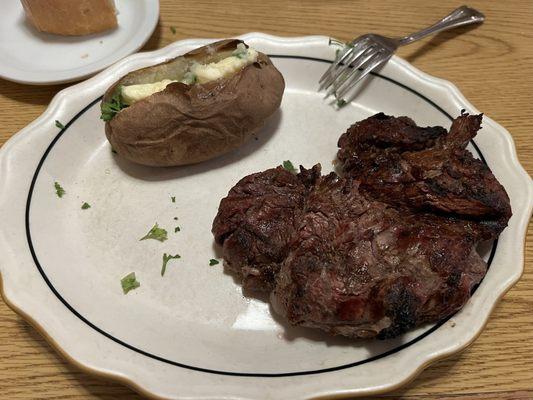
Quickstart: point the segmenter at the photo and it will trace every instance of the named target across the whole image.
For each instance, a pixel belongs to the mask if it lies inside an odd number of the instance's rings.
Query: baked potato
[[[201,47],[186,54],[157,65],[130,72],[106,91],[101,104],[102,118],[105,122],[105,133],[114,150],[121,156],[133,162],[150,166],[175,166],[201,162],[218,156],[238,147],[249,139],[280,106],[285,85],[283,77],[267,56],[247,46],[240,40],[224,40]]]

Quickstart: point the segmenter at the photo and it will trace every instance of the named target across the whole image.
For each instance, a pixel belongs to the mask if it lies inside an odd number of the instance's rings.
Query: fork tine
[[[351,71],[351,66],[355,64],[359,64],[361,60],[363,60],[372,52],[374,47],[370,46],[363,49],[355,54],[343,67],[338,69],[328,82],[327,86],[329,89],[325,97],[327,98],[332,93],[337,90],[338,86],[344,81]]]
[[[325,97],[328,97],[339,90],[350,77],[355,73],[357,73],[358,69],[364,64],[379,51],[375,46],[371,46],[366,48],[363,52],[346,67],[345,70],[351,66],[351,70],[346,71],[342,76],[337,76],[333,83],[331,87],[328,91]]]
[[[346,46],[345,48],[341,50],[341,54],[337,57],[323,74],[319,80],[319,83],[322,83],[338,65],[342,63],[346,58],[351,51],[353,51],[353,48],[351,47]]]
[[[380,49],[376,46],[371,46],[366,48],[363,52],[360,52],[359,56],[352,60],[350,64],[346,66],[346,73],[338,77],[333,84],[337,91],[341,87],[346,80],[356,71],[360,68],[370,59],[379,53]]]
[[[339,64],[344,63],[346,59],[355,48],[359,46],[363,42],[369,41],[366,37],[361,36],[350,43],[352,45],[346,45],[344,49],[342,49],[342,54],[335,60],[321,77],[319,80],[319,83],[323,82],[323,81]]]
[[[366,60],[359,65],[359,68],[353,68],[349,76],[341,83],[337,86],[336,95],[338,98],[342,98],[361,80],[377,65],[378,65],[384,57],[384,52],[378,51],[366,58]]]
[[[368,41],[367,39],[363,39],[363,40],[355,44],[353,48],[348,48],[343,55],[339,60],[330,66],[326,72],[321,78],[319,82],[320,84],[319,91],[330,86],[349,66],[351,63],[365,51],[367,47]]]
[[[379,52],[373,56],[372,59],[369,59],[364,68],[359,74],[355,73],[343,84],[344,88],[339,88],[337,95],[339,98],[343,98],[353,88],[366,76],[373,70],[386,62],[391,58],[391,54]],[[354,93],[345,100],[347,102],[352,101],[354,97]]]
[[[358,43],[356,43],[353,48],[349,48],[340,61],[331,71],[325,78],[321,85],[320,84],[321,88],[326,88],[330,86],[349,66],[353,61],[363,53],[368,46],[368,40],[364,40]]]

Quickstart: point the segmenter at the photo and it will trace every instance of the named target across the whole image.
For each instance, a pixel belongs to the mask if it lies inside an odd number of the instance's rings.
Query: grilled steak
[[[351,127],[341,138],[339,156],[345,169],[345,178],[332,173],[321,177],[319,165],[294,175],[280,167],[245,177],[233,187],[226,198],[222,200],[212,227],[216,242],[222,246],[226,266],[241,276],[245,288],[269,292],[274,309],[292,324],[319,328],[331,333],[354,337],[394,337],[419,324],[440,320],[459,310],[468,299],[473,288],[485,275],[486,265],[475,249],[479,241],[495,238],[506,225],[511,212],[507,195],[488,169],[474,159],[464,148],[479,126],[480,117],[460,116],[449,134],[440,127],[420,128],[406,117],[394,118],[379,114]],[[487,185],[483,194],[476,179]],[[424,176],[426,167],[434,172]],[[441,185],[437,191],[435,180]]]
[[[301,215],[308,189],[320,174],[320,170],[316,167],[297,176],[280,167],[251,175],[240,180],[230,191],[227,197],[223,199],[213,225],[213,232],[217,243],[222,246],[225,265],[243,279],[243,285],[246,289],[261,291],[270,291],[273,287],[281,263],[287,256],[291,239]]]
[[[484,163],[474,158],[465,148],[470,140],[475,136],[480,127],[482,115],[472,116],[464,113],[454,121],[448,134],[434,127],[422,128],[413,127],[413,122],[404,117],[398,118],[378,114],[351,126],[340,138],[338,157],[346,174],[360,180],[362,190],[370,192],[372,196],[392,204],[405,205],[418,209],[449,213],[470,217],[500,220],[500,225],[494,229],[499,232],[504,228],[511,214],[509,199],[505,191]],[[400,133],[388,134],[393,129]],[[405,145],[413,142],[414,146]]]
[[[479,237],[476,223],[399,210],[385,203],[368,198],[359,192],[357,181],[331,174],[320,179],[309,195],[290,253],[283,264],[271,297],[275,310],[294,324],[319,328],[335,334],[357,337],[393,337],[420,323],[446,317],[461,308],[469,297],[472,287],[480,281],[486,272],[486,265],[475,250]]]

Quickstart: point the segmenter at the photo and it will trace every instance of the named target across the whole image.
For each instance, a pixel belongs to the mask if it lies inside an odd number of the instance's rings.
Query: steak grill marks
[[[292,324],[318,328],[331,333],[354,337],[394,337],[421,323],[437,321],[454,313],[467,301],[474,286],[480,282],[486,271],[486,265],[475,249],[480,241],[495,238],[504,229],[511,214],[508,196],[486,166],[472,157],[465,147],[480,127],[481,116],[462,115],[455,120],[449,133],[441,127],[419,128],[407,117],[389,117],[381,113],[353,125],[339,138],[339,157],[345,177],[332,174],[321,176],[319,164],[308,170],[300,167],[300,174],[294,175],[280,167],[247,176],[237,183],[221,203],[212,227],[216,242],[222,247],[226,267],[242,277],[244,289],[269,292],[274,309]]]

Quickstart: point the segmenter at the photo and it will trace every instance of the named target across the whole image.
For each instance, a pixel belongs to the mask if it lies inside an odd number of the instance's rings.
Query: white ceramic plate
[[[426,75],[399,58],[393,58],[383,70],[367,79],[357,101],[337,111],[316,92],[316,82],[334,55],[326,37],[282,38],[254,33],[242,36],[248,43],[269,55],[285,77],[287,86],[281,109],[254,140],[233,153],[198,165],[178,168],[154,169],[133,165],[114,156],[104,136],[104,124],[99,118],[99,97],[120,75],[183,53],[208,42],[204,40],[186,40],[157,51],[130,56],[95,77],[60,92],[43,115],[7,142],[0,153],[0,259],[4,296],[9,305],[35,325],[66,357],[88,371],[116,378],[151,396],[188,399],[258,399],[269,398],[302,399],[311,397],[360,395],[390,390],[410,380],[429,363],[464,348],[477,337],[498,300],[519,278],[523,269],[523,240],[532,205],[532,186],[529,178],[518,162],[510,134],[487,116],[471,150],[485,160],[509,193],[514,214],[498,242],[482,251],[491,265],[486,277],[465,308],[450,320],[417,329],[397,339],[385,341],[350,341],[307,329],[291,328],[272,314],[264,300],[242,297],[241,288],[220,266],[208,266],[209,259],[219,256],[209,230],[220,200],[240,177],[277,165],[288,159],[308,167],[320,161],[326,171],[331,170],[338,137],[351,123],[379,111],[413,117],[417,123],[450,126],[450,119],[461,111],[478,112],[451,83]],[[170,232],[167,242],[138,241],[156,221]],[[120,279],[134,270],[142,286],[126,295],[121,292]],[[180,253],[182,258],[171,262],[163,279],[160,275],[162,253]],[[68,193],[60,200],[53,190],[57,180]],[[65,130],[54,127],[55,119],[65,123]],[[85,200],[92,205],[87,211],[79,208]],[[182,229],[174,234],[176,224]]]
[[[114,0],[118,10],[118,29],[87,36],[71,37],[48,34],[39,32],[27,22],[20,0],[2,0],[2,11],[0,15],[0,77],[20,83],[33,84],[54,84],[74,81],[91,75],[105,68],[142,47],[150,37],[157,24],[159,13],[159,0]]]

